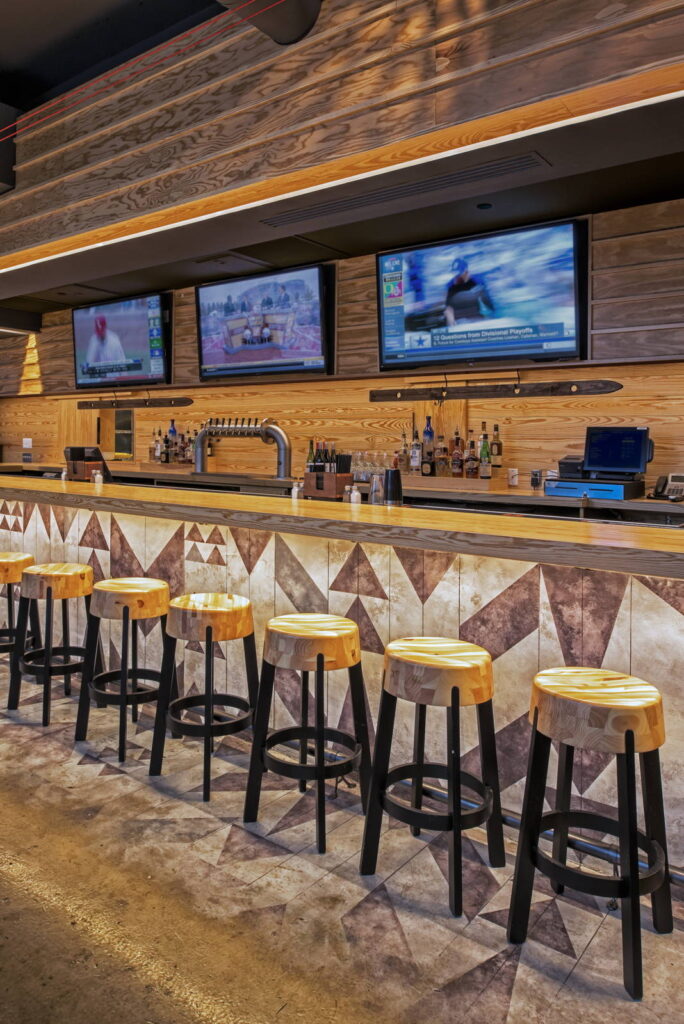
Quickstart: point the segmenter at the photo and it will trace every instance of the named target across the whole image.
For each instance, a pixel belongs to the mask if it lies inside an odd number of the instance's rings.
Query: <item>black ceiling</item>
[[[80,83],[105,72],[134,56],[225,10],[216,0],[21,0],[3,3],[0,19],[0,101],[22,110],[27,110]]]

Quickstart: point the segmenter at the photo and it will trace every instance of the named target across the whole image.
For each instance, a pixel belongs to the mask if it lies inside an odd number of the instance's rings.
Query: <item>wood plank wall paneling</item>
[[[566,451],[580,452],[587,424],[649,424],[656,441],[656,459],[648,476],[684,466],[683,406],[684,382],[684,324],[672,324],[672,310],[684,309],[684,260],[659,260],[659,239],[684,227],[684,200],[599,214],[591,218],[593,250],[610,242],[621,256],[608,266],[592,261],[590,314],[594,328],[591,339],[594,358],[633,359],[663,355],[679,361],[524,370],[523,376],[542,380],[607,377],[623,382],[624,390],[604,397],[495,401],[448,402],[441,407],[424,403],[369,404],[368,391],[395,381],[399,389],[420,377],[378,376],[377,315],[374,255],[339,262],[337,273],[337,378],[310,381],[250,379],[232,385],[198,384],[196,329],[193,289],[175,292],[174,391],[192,397],[195,405],[176,416],[180,427],[195,425],[210,416],[273,416],[292,434],[296,470],[300,470],[310,436],[334,438],[343,448],[395,450],[402,431],[410,432],[415,421],[422,430],[425,414],[432,414],[437,432],[451,433],[455,426],[478,433],[481,420],[500,423],[506,448],[506,461],[524,471],[549,467]],[[34,461],[60,461],[65,443],[94,443],[97,433],[97,415],[78,411],[73,393],[73,359],[69,310],[47,316],[44,331],[23,343],[13,342],[4,350],[5,370],[0,385],[0,436],[7,462],[20,458],[22,436],[34,438]],[[272,473],[275,452],[258,442],[221,440],[212,468]],[[167,412],[139,410],[136,414],[136,457],[145,460],[153,428],[168,425]],[[637,262],[630,241],[638,255],[656,257],[650,262]]]
[[[114,89],[96,81],[89,101],[87,89],[63,115],[40,109],[26,119],[17,144],[17,189],[0,200],[0,252],[8,253],[168,207],[170,195],[175,204],[314,166],[334,155],[341,157],[549,97],[672,64],[680,58],[684,15],[683,0],[635,0],[630,4],[606,4],[604,0],[440,0],[351,0],[344,4],[326,3],[314,31],[298,44],[283,50],[254,29],[227,30],[212,37],[210,26],[203,30],[196,50],[185,50],[164,65],[142,65],[140,75]],[[559,100],[559,117],[573,112]]]

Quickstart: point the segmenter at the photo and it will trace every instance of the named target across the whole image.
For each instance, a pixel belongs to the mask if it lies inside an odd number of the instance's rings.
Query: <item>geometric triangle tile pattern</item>
[[[360,544],[356,543],[329,588],[331,591],[358,594],[362,596],[378,598],[387,600],[388,596],[366,554]]]
[[[457,557],[453,552],[433,551],[395,546],[393,550],[404,570],[422,604],[426,602],[452,566]]]
[[[460,625],[460,638],[483,647],[489,651],[493,659],[498,658],[536,630],[539,625],[539,567],[535,566],[491,600]]]

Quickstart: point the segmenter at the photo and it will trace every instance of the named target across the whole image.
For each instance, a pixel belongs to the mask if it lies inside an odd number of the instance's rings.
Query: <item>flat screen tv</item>
[[[163,293],[153,293],[147,295],[109,301],[72,310],[76,388],[106,388],[116,386],[145,385],[168,382],[170,363],[171,318],[171,295]]]
[[[377,258],[380,326],[380,364],[382,369],[455,363],[468,364],[486,360],[535,360],[580,358],[583,354],[585,306],[584,293],[586,238],[584,222],[574,221],[502,232],[379,254]]]
[[[329,345],[328,312],[331,307],[329,292],[332,282],[322,266],[311,266],[237,278],[201,286],[196,290],[200,373],[203,379],[251,374],[270,374],[288,372],[329,372]]]

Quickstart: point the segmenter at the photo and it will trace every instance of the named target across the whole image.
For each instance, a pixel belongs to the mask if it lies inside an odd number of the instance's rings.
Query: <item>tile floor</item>
[[[459,920],[450,916],[447,903],[446,848],[440,837],[413,838],[404,826],[385,827],[376,876],[361,878],[357,869],[363,824],[356,788],[329,792],[327,854],[315,853],[313,797],[296,791],[290,782],[266,775],[259,824],[245,827],[241,821],[248,743],[238,736],[223,741],[215,756],[211,803],[201,802],[201,755],[193,741],[167,741],[164,775],[152,781],[147,775],[152,719],[145,714],[129,734],[129,760],[121,767],[116,756],[116,711],[92,709],[89,741],[72,746],[77,696],[65,698],[55,686],[52,726],[41,729],[38,689],[26,684],[18,712],[0,712],[0,774],[9,786],[19,770],[32,781],[26,800],[37,810],[50,804],[68,812],[74,829],[87,827],[105,853],[122,865],[144,863],[157,881],[180,890],[197,913],[250,933],[269,957],[284,960],[295,951],[298,968],[315,973],[321,986],[354,988],[360,1008],[359,1020],[377,1020],[388,1013],[403,1024],[481,1024],[641,1021],[652,1024],[684,1020],[684,989],[678,981],[684,961],[684,903],[675,902],[676,928],[672,935],[654,935],[645,903],[643,915],[645,998],[639,1005],[628,999],[621,982],[619,913],[588,897],[557,897],[538,875],[529,941],[522,948],[507,945],[505,931],[513,865],[493,870],[486,865],[486,849],[476,838],[465,841],[465,915]],[[7,669],[0,665],[0,708],[6,705]]]

